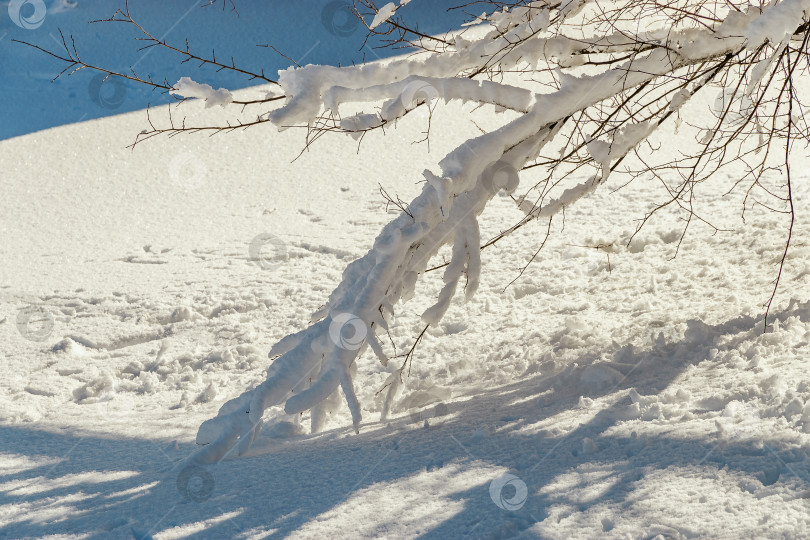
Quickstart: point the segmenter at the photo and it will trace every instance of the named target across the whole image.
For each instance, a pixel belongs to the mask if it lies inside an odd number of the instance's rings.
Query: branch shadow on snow
[[[633,513],[644,480],[667,471],[707,478],[722,472],[739,476],[739,489],[752,493],[783,481],[800,498],[810,490],[810,467],[803,452],[783,448],[776,440],[756,445],[745,439],[724,439],[712,433],[701,437],[680,436],[665,428],[641,437],[611,429],[633,416],[632,388],[643,398],[663,394],[680,373],[706,359],[714,337],[732,337],[753,330],[761,321],[743,316],[712,327],[698,323],[689,339],[639,352],[624,360],[634,367],[617,383],[587,391],[588,398],[617,397],[609,406],[595,411],[584,424],[572,415],[571,429],[556,431],[545,427],[552,419],[559,425],[573,409],[581,409],[582,390],[571,383],[584,375],[589,366],[570,367],[550,376],[539,375],[448,405],[448,412],[427,428],[407,418],[395,419],[387,425],[369,423],[356,437],[341,429],[304,441],[281,442],[263,454],[226,461],[195,473],[202,486],[189,485],[187,494],[178,486],[188,446],[177,450],[152,440],[119,440],[46,432],[24,427],[0,427],[0,454],[30,457],[33,461],[0,472],[0,514],[10,518],[0,526],[0,537],[87,533],[101,537],[139,538],[173,529],[177,536],[216,538],[257,536],[279,539],[299,530],[312,536],[399,536],[398,523],[407,523],[424,537],[510,537],[547,518],[581,520],[580,527],[610,533],[622,516],[608,516],[598,521],[583,512],[613,505]],[[490,482],[508,470],[526,484],[529,498],[514,512],[498,508],[490,496]],[[673,519],[672,523],[650,522],[646,535],[690,534],[689,519]],[[722,498],[705,494],[705,504],[721,505]],[[697,414],[717,412],[722,406],[708,406]],[[806,308],[799,316],[810,321]]]

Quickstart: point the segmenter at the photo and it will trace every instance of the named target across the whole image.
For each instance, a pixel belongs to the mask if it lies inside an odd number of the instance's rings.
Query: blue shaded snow
[[[122,23],[88,23],[94,20],[110,18],[118,8],[124,8],[124,0],[29,0],[22,8],[22,21],[33,16],[38,3],[46,5],[45,18],[22,29],[12,18],[8,1],[0,1],[0,99],[3,111],[0,115],[0,141],[48,128],[142,109],[171,102],[174,98],[143,85],[118,78],[106,81],[96,72],[84,69],[50,82],[67,64],[13,40],[25,41],[63,55],[60,30],[72,49],[71,35],[81,59],[88,63],[126,73],[132,66],[141,78],[153,77],[159,83],[165,77],[171,86],[184,75],[217,88],[237,89],[262,83],[242,74],[192,62],[181,64],[182,55],[157,47],[140,50],[146,43],[135,39],[143,36],[134,26]],[[219,0],[212,6],[202,7],[208,0],[141,0],[129,3],[133,18],[154,36],[182,49],[187,38],[191,52],[209,58],[214,48],[218,62],[229,63],[233,59],[237,66],[275,78],[278,70],[288,68],[292,62],[271,49],[260,45],[272,45],[300,65],[311,64],[346,65],[404,53],[404,48],[379,48],[381,41],[375,38],[364,44],[367,30],[348,10],[350,0],[276,0],[262,1],[234,0],[239,14],[231,10],[230,0]],[[409,23],[418,23],[421,32],[437,34],[450,30],[469,17],[458,10],[447,12],[451,2],[444,0],[414,0],[402,13]]]

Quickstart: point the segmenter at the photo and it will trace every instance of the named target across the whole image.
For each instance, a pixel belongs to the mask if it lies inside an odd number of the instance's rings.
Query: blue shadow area
[[[172,97],[143,85],[118,78],[113,82],[89,70],[71,71],[51,82],[68,64],[12,40],[23,41],[65,55],[60,30],[72,51],[73,44],[83,62],[130,74],[130,67],[141,77],[174,84],[182,75],[217,88],[237,89],[262,83],[241,73],[184,61],[183,55],[158,47],[140,50],[146,43],[137,39],[145,36],[134,26],[123,23],[88,23],[94,20],[107,19],[126,4],[123,0],[29,0],[0,3],[0,100],[3,106],[0,141],[51,127],[137,110],[171,102]],[[278,71],[296,63],[340,65],[354,64],[408,52],[401,48],[383,47],[379,37],[366,41],[367,29],[349,12],[350,0],[262,1],[233,0],[239,12],[232,11],[230,0],[219,0],[206,8],[207,0],[143,0],[129,2],[133,18],[155,37],[183,50],[186,46],[200,56],[228,64],[232,61],[239,67],[275,79]],[[422,33],[439,34],[457,27],[469,17],[460,10],[446,11],[456,1],[415,0],[400,13],[409,24],[416,24]],[[272,45],[280,52],[261,45]]]
[[[671,430],[647,430],[641,437],[614,432],[631,400],[622,398],[564,434],[522,429],[577,407],[580,394],[564,375],[536,376],[483,393],[463,404],[450,403],[445,418],[427,429],[407,417],[393,420],[386,426],[345,437],[348,427],[310,439],[277,443],[261,455],[224,461],[216,466],[190,468],[182,461],[192,448],[144,439],[117,440],[68,432],[46,432],[29,425],[0,426],[0,454],[30,457],[33,461],[19,468],[0,471],[0,508],[7,510],[6,523],[0,523],[0,538],[37,537],[52,535],[87,535],[92,538],[143,538],[172,529],[179,536],[198,538],[266,537],[284,538],[304,527],[329,524],[329,512],[352,511],[355,520],[365,512],[378,512],[384,517],[372,532],[378,536],[389,536],[401,520],[418,520],[408,503],[383,497],[393,492],[384,490],[418,476],[447,479],[446,467],[472,470],[486,463],[510,470],[527,485],[527,499],[514,511],[497,507],[488,488],[493,478],[485,474],[442,498],[423,484],[419,494],[422,507],[458,502],[458,510],[421,528],[421,538],[509,538],[548,518],[552,507],[566,507],[574,518],[596,508],[621,508],[631,513],[646,511],[639,499],[662,472],[684,475],[694,482],[693,498],[711,495],[704,503],[727,512],[723,492],[703,493],[699,479],[714,479],[721,470],[737,476],[739,489],[754,498],[774,496],[777,488],[788,501],[807,498],[810,465],[804,449],[767,439],[756,445],[745,439],[723,439],[712,433],[687,438]],[[634,388],[649,396],[663,393],[684,371],[704,360],[712,341],[699,344],[683,341],[633,353],[627,360],[632,369],[619,385],[590,393],[593,398]],[[648,537],[697,537],[702,529],[674,508],[670,526],[647,522]],[[741,317],[703,328],[710,336],[731,337],[761,325],[761,319]],[[562,474],[572,473],[580,466],[598,470],[604,481],[602,489],[588,490],[589,475],[579,475],[575,485],[549,489]],[[331,537],[354,537],[367,523],[350,521],[331,522]],[[582,442],[586,437],[598,441],[598,453],[584,456]],[[596,526],[606,533],[625,518],[620,513]],[[483,438],[474,433],[484,418],[496,430]],[[588,536],[599,536],[592,523],[583,518],[581,525]],[[380,499],[363,491],[377,486]],[[543,398],[552,387],[557,389],[552,400]],[[26,508],[39,515],[25,515]]]

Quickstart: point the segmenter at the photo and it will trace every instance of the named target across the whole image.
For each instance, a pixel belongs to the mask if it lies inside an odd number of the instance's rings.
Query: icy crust
[[[357,356],[370,347],[390,373],[383,417],[387,415],[398,388],[399,370],[389,364],[375,333],[388,329],[386,319],[393,316],[394,306],[413,295],[416,279],[443,245],[452,244],[451,259],[443,274],[444,285],[435,303],[422,314],[425,325],[436,325],[446,313],[463,275],[467,275],[467,298],[475,293],[480,274],[478,217],[499,188],[488,175],[494,164],[503,164],[517,173],[552,138],[562,119],[578,110],[684,66],[754,45],[751,39],[770,39],[786,28],[785,17],[799,17],[810,4],[809,0],[769,9],[731,16],[716,29],[671,32],[667,49],[659,48],[642,57],[595,76],[567,77],[557,92],[535,96],[530,105],[528,93],[507,85],[487,84],[452,78],[518,37],[526,38],[536,33],[530,22],[516,25],[504,38],[493,34],[456,52],[432,56],[425,61],[402,60],[351,67],[310,66],[281,72],[279,82],[290,98],[285,106],[271,113],[271,120],[279,126],[311,122],[325,107],[333,109],[347,101],[372,101],[399,96],[383,105],[382,118],[395,118],[411,105],[401,98],[411,84],[430,85],[438,98],[469,99],[528,111],[499,129],[467,141],[440,161],[441,175],[426,171],[424,188],[403,213],[383,228],[370,251],[345,269],[340,285],[333,291],[325,307],[314,315],[312,326],[279,342],[270,352],[271,357],[278,355],[261,385],[224,406],[219,417],[202,425],[197,442],[208,445],[193,458],[205,462],[219,461],[236,448],[243,454],[260,429],[265,409],[284,402],[287,414],[312,409],[312,432],[321,426],[325,404],[336,399],[339,386],[351,412],[354,429],[358,431],[362,417],[351,377]],[[587,147],[602,168],[602,174],[563,191],[560,196],[541,207],[520,206],[531,217],[550,217],[594,191],[607,177],[611,162],[623,156],[658,127],[653,121],[625,127],[611,142],[593,141]],[[335,322],[347,314],[362,321],[368,330],[363,342],[348,348],[331,335]],[[536,37],[518,50],[542,55],[551,41]],[[672,107],[680,107],[691,95],[678,94]],[[556,55],[570,53],[572,49],[554,49]],[[359,123],[372,126],[370,117]]]

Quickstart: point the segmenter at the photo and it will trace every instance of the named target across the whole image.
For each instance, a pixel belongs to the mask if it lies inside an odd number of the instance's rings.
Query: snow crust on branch
[[[806,0],[784,0],[778,3],[774,0],[766,8],[762,16],[757,17],[747,28],[744,35],[748,42],[750,48],[755,48],[767,41],[773,44],[778,44],[784,40],[786,36],[791,36],[796,29],[797,24],[810,9],[810,3]]]
[[[486,34],[483,38],[468,42],[462,38],[456,38],[456,50],[449,53],[432,55],[425,59],[401,59],[385,62],[376,62],[358,66],[336,67],[332,66],[310,65],[299,68],[292,67],[279,72],[279,83],[291,97],[285,106],[272,112],[270,116],[271,121],[282,129],[292,125],[309,123],[317,116],[321,109],[323,97],[330,88],[339,87],[358,89],[387,84],[413,76],[446,78],[455,77],[463,71],[479,66],[482,58],[488,58],[514,43],[538,34],[539,29],[533,20],[520,22],[529,8],[525,7],[502,13],[502,17],[496,21],[496,28]],[[583,42],[561,36],[540,40],[544,43],[548,42],[549,56],[555,51],[560,54],[573,52],[584,47]],[[574,14],[590,0],[571,0],[563,3],[567,11],[560,13],[561,20]],[[513,65],[519,61],[530,61],[530,57],[520,51],[498,60],[501,66]],[[593,45],[604,47],[618,47],[607,40]],[[616,43],[628,43],[618,33],[615,37]],[[502,34],[498,27],[508,28],[514,24],[514,28]],[[541,48],[534,52],[536,61],[543,52]],[[532,2],[531,6],[544,6],[546,2]]]
[[[592,140],[587,145],[587,149],[597,163],[601,165],[602,172],[600,181],[606,180],[610,172],[610,163],[615,160],[625,155],[642,141],[646,139],[657,127],[657,122],[647,121],[629,125],[621,129],[613,138],[611,142],[599,140]]]
[[[410,76],[402,80],[386,84],[379,84],[363,88],[349,88],[341,86],[332,87],[325,92],[322,102],[327,110],[337,111],[341,104],[357,102],[372,102],[387,99],[382,108],[380,115],[382,120],[389,121],[400,117],[409,110],[414,108],[421,101],[440,98],[447,102],[455,99],[490,104],[524,113],[528,112],[529,104],[532,98],[531,92],[525,89],[506,84],[489,81],[479,81],[463,78],[443,78],[419,76]]]
[[[389,2],[389,3],[380,8],[369,27],[370,29],[374,29],[385,22],[396,12],[397,8],[393,2]]]
[[[222,88],[216,90],[211,86],[207,84],[198,83],[187,77],[183,77],[172,87],[171,94],[179,95],[185,98],[196,98],[205,100],[205,107],[209,108],[217,105],[223,107],[233,102],[233,95],[229,90]]]
[[[511,193],[519,186],[519,171],[551,141],[572,114],[677,70],[757,46],[795,31],[810,6],[810,0],[786,0],[763,11],[733,12],[715,28],[650,31],[643,35],[648,49],[595,75],[566,76],[557,91],[536,94],[507,84],[473,80],[465,75],[501,51],[509,50],[497,59],[502,68],[551,56],[559,58],[596,50],[603,52],[638,51],[638,42],[614,34],[586,40],[542,35],[536,18],[527,17],[528,9],[547,9],[542,1],[491,17],[495,28],[475,41],[456,40],[456,50],[419,59],[404,59],[348,67],[310,66],[280,71],[279,82],[289,99],[285,105],[271,113],[270,118],[280,128],[296,124],[310,124],[325,111],[336,112],[343,103],[384,101],[379,115],[361,114],[342,120],[342,129],[363,131],[399,117],[419,103],[435,99],[458,99],[505,107],[521,113],[500,128],[467,141],[439,161],[440,172],[424,171],[425,187],[400,214],[382,229],[368,253],[348,265],[323,309],[314,314],[310,326],[279,341],[268,353],[275,358],[262,384],[223,405],[218,416],[201,425],[196,442],[206,445],[193,458],[203,463],[246,452],[261,427],[263,413],[270,407],[282,404],[288,414],[311,410],[311,430],[316,433],[342,393],[351,413],[356,432],[363,417],[353,384],[357,357],[370,348],[390,374],[382,417],[386,417],[399,386],[402,367],[390,363],[377,335],[386,331],[396,305],[412,297],[417,281],[442,246],[451,245],[451,257],[442,276],[443,286],[434,304],[422,313],[422,322],[433,326],[443,318],[466,275],[465,296],[469,300],[477,289],[481,273],[479,216],[501,187]],[[591,140],[586,147],[602,172],[564,190],[541,206],[522,201],[520,207],[529,217],[551,217],[593,191],[608,178],[610,167],[658,128],[659,121],[649,120],[627,125],[606,140]],[[347,320],[358,320],[366,331],[357,342],[343,338],[340,330]],[[556,12],[561,21],[576,14],[588,1],[572,1],[560,5]],[[665,109],[674,112],[692,97],[692,91],[684,89],[676,93]],[[550,24],[547,12],[539,26]]]

